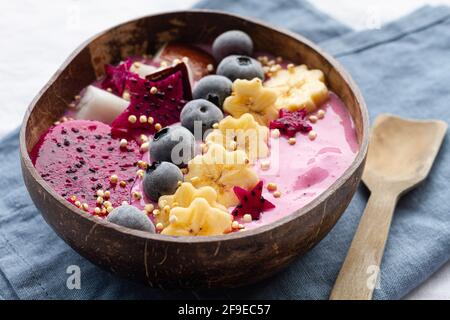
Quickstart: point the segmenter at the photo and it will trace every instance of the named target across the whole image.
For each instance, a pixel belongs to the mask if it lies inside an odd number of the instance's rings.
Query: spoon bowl
[[[399,194],[401,194],[413,188],[425,179],[428,174],[445,134],[447,126],[445,122],[437,120],[415,120],[405,119],[395,116],[386,114],[380,116],[376,119],[372,133],[367,159],[366,167],[362,178],[367,187],[373,192],[378,186],[387,184],[396,188]]]

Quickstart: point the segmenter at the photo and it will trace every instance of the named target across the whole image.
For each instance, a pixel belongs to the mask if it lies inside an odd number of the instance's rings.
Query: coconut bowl
[[[368,142],[368,116],[365,104],[358,88],[346,71],[331,57],[310,41],[299,35],[278,29],[253,20],[222,12],[197,10],[164,13],[148,16],[127,22],[110,29],[90,39],[73,52],[29,106],[23,121],[20,136],[21,163],[24,180],[32,199],[46,221],[60,237],[76,251],[95,264],[123,277],[137,280],[154,287],[169,288],[192,288],[235,287],[257,282],[276,273],[317,244],[333,227],[350,202],[360,181],[366,157]],[[105,64],[118,62],[126,56],[155,52],[164,42],[173,40],[190,43],[210,43],[219,34],[230,29],[241,29],[252,37],[257,51],[265,51],[323,71],[328,85],[345,103],[353,119],[360,148],[351,166],[322,194],[306,206],[271,224],[247,231],[218,236],[202,237],[177,237],[146,233],[125,228],[95,217],[78,209],[52,190],[35,169],[28,155],[42,133],[62,116],[73,96],[103,74]]]

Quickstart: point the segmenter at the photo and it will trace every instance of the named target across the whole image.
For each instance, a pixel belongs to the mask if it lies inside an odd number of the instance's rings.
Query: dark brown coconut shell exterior
[[[30,105],[24,119],[20,136],[21,161],[24,180],[34,202],[47,222],[72,248],[91,261],[104,268],[125,277],[139,280],[151,286],[192,288],[209,287],[236,287],[259,281],[277,272],[318,243],[330,230],[347,207],[360,181],[367,152],[368,138],[368,117],[365,104],[357,87],[344,69],[333,59],[303,37],[231,14],[203,10],[174,12],[149,16],[125,23],[101,33],[80,46],[66,61]],[[360,149],[352,165],[331,187],[307,206],[272,224],[252,230],[222,236],[202,237],[174,237],[149,234],[124,228],[96,218],[77,209],[52,190],[42,179],[33,166],[28,154],[42,133],[55,121],[62,116],[68,104],[77,93],[103,73],[104,64],[117,62],[128,55],[152,53],[164,42],[174,40],[185,42],[210,43],[219,33],[230,29],[240,29],[248,33],[253,39],[257,50],[263,50],[288,59],[296,63],[304,63],[313,68],[318,68],[324,71],[330,89],[339,95],[346,105],[355,123]]]

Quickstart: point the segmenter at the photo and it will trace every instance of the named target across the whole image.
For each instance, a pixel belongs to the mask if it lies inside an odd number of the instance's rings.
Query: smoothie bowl
[[[367,151],[368,135],[368,119],[366,107],[357,87],[340,65],[308,40],[235,15],[210,11],[183,11],[144,17],[115,27],[91,39],[74,52],[31,104],[25,116],[20,136],[23,177],[31,197],[47,222],[72,248],[97,265],[125,277],[139,280],[151,286],[193,288],[242,286],[268,277],[284,267],[316,244],[329,232],[348,205],[360,180]]]

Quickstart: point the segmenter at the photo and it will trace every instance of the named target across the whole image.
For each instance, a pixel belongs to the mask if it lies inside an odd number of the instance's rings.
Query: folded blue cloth
[[[18,132],[17,129],[0,142],[0,180],[4,186],[0,195],[0,299],[74,299],[145,298],[158,299],[181,298],[227,298],[326,299],[344,259],[367,199],[367,189],[361,187],[345,213],[333,230],[313,249],[277,275],[255,285],[235,290],[181,291],[165,291],[149,288],[119,278],[100,269],[81,257],[52,232],[33,205],[21,178],[18,150]],[[340,60],[351,73],[361,88],[367,101],[372,118],[380,113],[387,112],[415,118],[439,118],[448,122],[450,118],[447,96],[450,73],[447,66],[450,56],[450,42],[444,40],[450,38],[450,9],[446,7],[425,7],[379,30],[355,32],[318,11],[307,2],[291,0],[276,1],[232,0],[226,1],[202,1],[198,7],[228,10],[262,19],[298,32],[317,42]],[[382,265],[380,286],[375,292],[375,299],[400,298],[428,277],[450,258],[450,212],[448,202],[450,191],[447,184],[450,179],[450,153],[447,137],[428,179],[418,188],[401,199],[397,208]],[[81,290],[66,287],[67,269],[71,264],[81,268]]]

